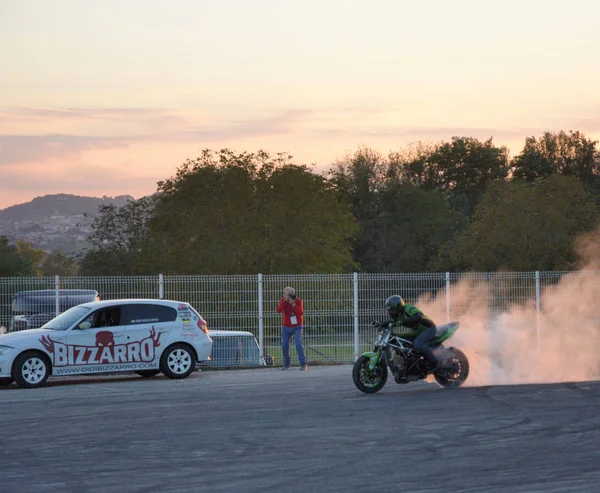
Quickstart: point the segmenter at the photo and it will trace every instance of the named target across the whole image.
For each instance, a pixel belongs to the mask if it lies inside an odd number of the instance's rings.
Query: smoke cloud
[[[553,273],[543,277],[540,283],[540,304],[537,310],[535,281],[529,273],[499,273],[487,279],[475,275],[465,276],[450,288],[451,319],[459,321],[461,325],[455,335],[445,345],[460,348],[470,360],[470,374],[464,386],[575,382],[600,379],[600,233],[599,227],[595,232],[581,237],[577,242],[576,248],[581,259],[580,270],[567,273]],[[423,298],[417,304],[439,324],[446,322],[446,295],[444,291],[434,298]]]

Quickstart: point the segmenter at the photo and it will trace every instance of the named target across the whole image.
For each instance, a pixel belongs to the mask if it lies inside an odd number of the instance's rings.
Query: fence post
[[[60,284],[59,275],[55,275],[55,314],[57,317],[60,313]]]
[[[353,277],[353,306],[354,328],[354,344],[355,348],[354,353],[354,361],[358,360],[360,348],[359,333],[358,302],[358,276],[357,272],[354,272]]]
[[[449,272],[446,272],[445,275],[446,298],[446,323],[450,323],[450,276]]]
[[[539,271],[536,271],[535,274],[536,296],[536,318],[535,322],[536,332],[536,339],[538,350],[540,346],[540,321],[541,301],[540,278]]]
[[[259,361],[262,361],[264,358],[264,332],[263,309],[263,286],[262,275],[260,272],[258,275],[258,302],[259,342]]]
[[[159,275],[159,299],[164,299],[164,277],[162,273],[160,274]]]

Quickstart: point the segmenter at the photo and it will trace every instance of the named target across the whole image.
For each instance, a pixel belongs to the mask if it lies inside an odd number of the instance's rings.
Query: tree
[[[73,276],[77,275],[78,268],[77,263],[73,258],[58,250],[54,250],[47,255],[42,264],[41,269],[42,276],[51,276],[55,275],[64,276]]]
[[[374,238],[377,233],[381,213],[379,195],[387,180],[388,163],[382,155],[370,149],[360,149],[353,155],[336,162],[325,174],[331,184],[339,193],[344,201],[349,204],[350,209],[358,224],[358,231],[353,246],[353,259],[364,269],[372,269],[372,263],[367,259],[377,247]]]
[[[123,206],[119,207],[115,205],[103,205],[99,207],[99,213],[92,223],[92,232],[87,240],[93,246],[80,256],[80,274],[85,275],[131,275],[147,273],[143,260],[143,252],[147,244],[148,222],[153,214],[156,200],[156,196],[149,196],[136,200],[130,200]]]
[[[597,193],[600,193],[600,152],[596,147],[597,141],[590,140],[578,131],[566,133],[561,131],[557,133],[545,132],[542,138],[528,137],[521,153],[512,160],[512,175],[514,179],[529,182],[534,182],[548,177],[554,174],[576,177]]]
[[[421,145],[392,155],[387,159],[369,149],[362,149],[344,161],[337,162],[328,172],[329,180],[351,205],[351,209],[358,221],[359,231],[354,248],[354,258],[364,272],[413,272],[426,269],[430,258],[436,255],[439,246],[450,239],[456,231],[467,226],[468,221],[461,212],[452,212],[439,186],[425,186],[423,180],[425,170],[410,165],[422,160],[433,148]]]
[[[33,274],[31,265],[19,252],[15,245],[10,245],[8,238],[4,236],[0,236],[0,277],[28,276]]]
[[[372,238],[373,246],[362,258],[361,269],[370,272],[422,272],[427,270],[429,262],[436,257],[439,246],[452,239],[455,233],[468,227],[468,219],[464,214],[451,210],[441,190],[428,190],[401,183],[389,183],[380,195],[381,215],[373,226],[374,234]]]
[[[398,181],[415,185],[428,189],[438,189],[444,192],[453,210],[461,212],[470,216],[489,184],[506,179],[509,170],[508,163],[508,149],[504,146],[496,147],[491,138],[482,142],[475,138],[461,137],[453,137],[451,142],[444,142],[431,146],[421,145],[408,154],[398,153],[390,155],[390,173],[395,175]]]
[[[349,206],[325,178],[312,173],[304,166],[287,165],[275,169],[265,179],[258,182],[257,218],[259,235],[259,250],[256,268],[269,273],[318,272],[341,272],[357,268],[352,259],[351,243],[358,229],[357,223],[350,211]]]
[[[335,163],[326,173],[329,180],[350,204],[353,215],[361,222],[370,219],[378,214],[375,197],[385,184],[388,164],[384,157],[372,149],[367,148],[358,150],[355,154]]]
[[[440,144],[418,142],[411,144],[407,147],[389,154],[388,161],[387,177],[392,179],[398,182],[412,185],[416,187],[427,189],[439,189],[443,191],[444,187],[440,174],[435,166],[429,165],[430,158],[434,153]]]
[[[352,264],[348,243],[355,232],[355,222],[346,204],[341,201],[325,179],[311,172],[307,167],[293,164],[290,156],[280,154],[273,158],[266,152],[236,154],[227,148],[216,153],[206,149],[198,159],[186,161],[177,171],[175,176],[158,184],[161,195],[150,223],[151,246],[145,258],[147,263],[161,266],[163,273],[227,274],[293,272],[340,272]]]
[[[598,224],[599,212],[590,195],[577,178],[555,175],[531,185],[516,181],[492,184],[477,208],[470,229],[442,248],[437,258],[432,264],[433,270],[461,270],[494,271],[500,269],[520,271],[570,269],[577,258],[573,248],[575,238],[581,233],[592,230]]]
[[[19,255],[26,260],[30,267],[30,273],[33,275],[40,276],[42,275],[41,266],[46,255],[43,250],[34,248],[24,239],[16,239],[16,248]]]

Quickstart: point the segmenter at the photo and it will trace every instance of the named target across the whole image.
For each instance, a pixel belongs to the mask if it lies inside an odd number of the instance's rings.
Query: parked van
[[[16,292],[13,297],[12,304],[12,317],[9,332],[14,332],[23,330],[39,328],[57,315],[57,292],[53,289],[45,290],[33,290]],[[101,300],[99,294],[96,290],[70,289],[62,289],[58,291],[58,308],[59,314],[74,306],[84,303]]]

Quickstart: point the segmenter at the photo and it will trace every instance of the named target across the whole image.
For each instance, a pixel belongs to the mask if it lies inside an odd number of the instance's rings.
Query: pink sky
[[[185,159],[196,157],[203,148],[291,153],[298,163],[315,164],[318,171],[365,145],[386,154],[418,141],[448,140],[455,135],[489,138],[518,154],[526,136],[540,136],[544,131],[577,130],[600,140],[600,66],[598,58],[600,1],[507,1],[493,6],[472,0],[413,2],[382,0],[370,4],[353,0],[252,0],[176,0],[106,0],[100,3],[71,0],[3,0],[0,11],[0,209],[48,193],[70,193],[95,196],[129,194],[136,198],[156,191],[156,182],[172,176]]]

